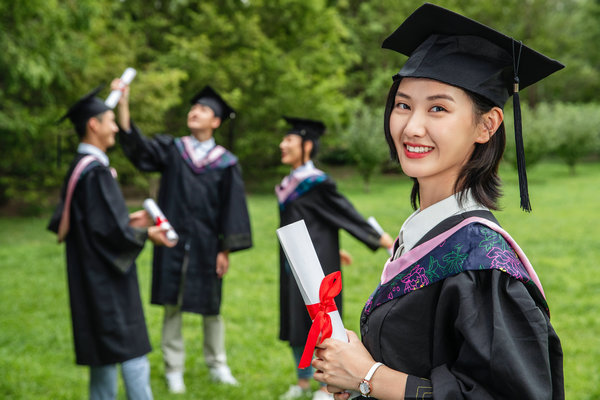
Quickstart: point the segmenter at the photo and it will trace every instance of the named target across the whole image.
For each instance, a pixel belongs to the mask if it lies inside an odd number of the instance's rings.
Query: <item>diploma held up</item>
[[[121,98],[123,87],[130,84],[136,75],[136,69],[129,67],[124,72],[120,78],[122,82],[120,89],[111,91],[111,92],[105,101],[105,105],[111,108],[115,107]]]

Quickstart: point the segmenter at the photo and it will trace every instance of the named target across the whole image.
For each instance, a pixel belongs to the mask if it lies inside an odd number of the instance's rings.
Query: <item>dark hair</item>
[[[105,111],[101,113],[100,113],[89,118],[87,120],[78,122],[74,124],[74,127],[79,139],[83,139],[85,137],[86,133],[87,123],[91,118],[95,118],[99,121],[102,122],[103,114],[104,116]]]
[[[504,123],[502,122],[497,130],[487,143],[476,143],[475,148],[468,162],[463,166],[453,188],[455,193],[460,193],[459,202],[463,202],[466,189],[470,189],[472,195],[477,202],[488,208],[496,210],[499,208],[497,202],[501,194],[501,181],[498,175],[498,167],[505,149],[506,137]],[[386,140],[389,145],[391,160],[399,162],[397,151],[389,127],[389,119],[395,103],[395,98],[401,78],[395,78],[388,94],[384,117],[384,129]],[[475,117],[477,121],[487,112],[496,106],[490,100],[462,88],[469,97],[473,103]],[[412,178],[413,186],[411,193],[411,206],[416,210],[420,202],[419,195],[419,184],[416,178]]]

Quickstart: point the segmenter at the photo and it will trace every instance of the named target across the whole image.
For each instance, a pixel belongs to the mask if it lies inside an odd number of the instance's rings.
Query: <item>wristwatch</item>
[[[363,380],[360,383],[358,388],[362,396],[369,397],[370,393],[371,393],[372,389],[370,381],[377,368],[384,364],[380,362],[376,362],[370,369]]]

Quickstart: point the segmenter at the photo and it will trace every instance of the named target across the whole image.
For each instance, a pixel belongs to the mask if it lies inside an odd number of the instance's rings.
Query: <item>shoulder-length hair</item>
[[[505,149],[506,137],[504,123],[503,121],[487,143],[476,143],[475,148],[469,160],[462,168],[454,185],[454,193],[460,193],[459,202],[464,201],[464,196],[469,189],[476,202],[490,209],[499,210],[498,200],[502,194],[501,189],[501,180],[498,174],[498,168]],[[394,107],[396,94],[401,80],[396,78],[388,94],[384,116],[384,132],[390,151],[390,156],[393,161],[399,162],[396,146],[390,133],[389,120]],[[491,101],[475,93],[463,89],[473,103],[474,117],[478,123],[481,117],[495,106]],[[411,206],[416,210],[420,204],[419,191],[419,184],[416,178],[410,178],[414,181],[411,193]]]

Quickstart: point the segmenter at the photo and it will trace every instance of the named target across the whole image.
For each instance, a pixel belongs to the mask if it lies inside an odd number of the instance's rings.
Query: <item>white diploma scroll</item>
[[[376,219],[372,216],[371,216],[369,217],[368,217],[367,221],[371,227],[373,227],[375,231],[381,235],[383,235],[385,232]],[[393,250],[393,248],[387,248],[387,251],[390,256],[392,256]]]
[[[319,291],[321,283],[325,277],[320,263],[303,219],[296,222],[277,229],[277,234],[302,296],[305,304],[308,305],[319,303]],[[338,310],[328,313],[331,319],[332,327],[332,338],[346,342],[348,342],[348,338]],[[361,395],[356,391],[348,391],[350,394],[350,400]]]
[[[120,78],[122,82],[122,86],[119,89],[111,91],[111,92],[105,101],[105,105],[111,108],[111,109],[115,107],[120,99],[123,92],[122,91],[124,85],[129,85],[132,81],[136,75],[136,69],[129,67],[124,72]]]
[[[143,203],[143,207],[148,213],[151,217],[156,225],[167,229],[165,233],[168,240],[172,242],[176,242],[179,238],[177,234],[166,218],[162,211],[153,199],[147,198]]]
[[[304,221],[305,220],[301,220],[278,229],[277,234],[298,286],[306,306],[320,302],[319,295],[319,291],[322,280],[325,277]],[[348,342],[347,335],[338,310],[328,313],[331,319],[332,325],[332,338]]]

